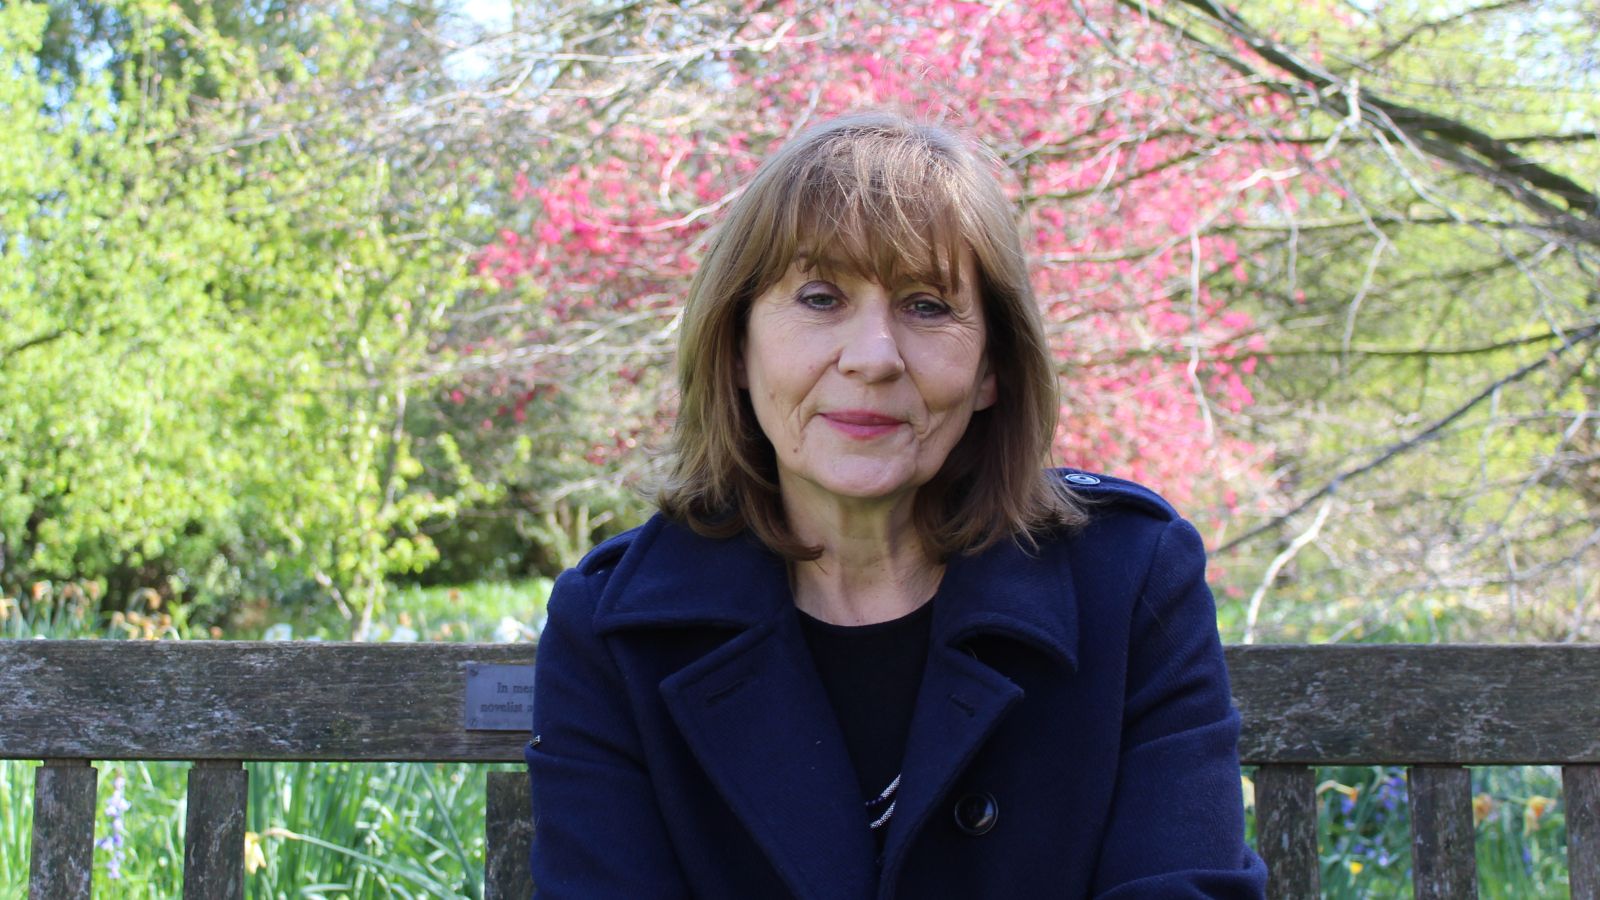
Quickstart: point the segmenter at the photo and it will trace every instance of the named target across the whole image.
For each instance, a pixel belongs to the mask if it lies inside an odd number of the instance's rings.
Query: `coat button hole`
[[[707,707],[713,707],[737,692],[746,684],[746,680],[740,679],[713,692],[707,696],[705,702]]]

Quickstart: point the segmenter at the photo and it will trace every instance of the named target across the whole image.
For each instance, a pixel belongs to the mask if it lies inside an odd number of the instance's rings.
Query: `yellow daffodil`
[[[1532,832],[1538,828],[1541,819],[1555,804],[1555,799],[1538,795],[1533,795],[1528,798],[1524,813],[1524,832]]]
[[[1486,793],[1479,793],[1472,799],[1472,806],[1474,825],[1479,826],[1489,819],[1496,809],[1497,804],[1494,798]]]
[[[265,866],[266,862],[260,836],[256,832],[246,831],[244,838],[244,863],[247,873],[253,874],[261,868]]]

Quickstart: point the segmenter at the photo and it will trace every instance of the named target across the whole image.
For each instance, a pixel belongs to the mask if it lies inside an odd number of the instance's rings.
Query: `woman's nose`
[[[839,367],[842,373],[872,381],[896,377],[905,371],[905,363],[900,350],[887,305],[869,304],[859,310],[847,327],[839,358]]]

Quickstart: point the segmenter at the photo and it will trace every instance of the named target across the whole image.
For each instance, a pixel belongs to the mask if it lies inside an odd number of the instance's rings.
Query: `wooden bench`
[[[468,683],[477,709],[494,706],[495,680],[533,662],[531,645],[49,641],[0,641],[0,758],[43,760],[36,772],[30,886],[33,899],[90,896],[97,784],[94,760],[190,760],[183,894],[206,900],[242,897],[247,776],[243,761],[520,761],[525,733],[467,729]],[[1600,701],[1600,646],[1336,646],[1229,647],[1236,701],[1244,717],[1241,760],[1255,769],[1258,848],[1269,866],[1272,897],[1311,898],[1319,894],[1314,765],[1408,765],[1416,895],[1419,900],[1476,895],[1469,765],[1560,764],[1563,770],[1572,896],[1600,897],[1600,729],[1593,724]],[[487,772],[485,897],[527,897],[526,849],[531,833],[525,775]],[[507,698],[501,711],[516,719],[518,702]]]

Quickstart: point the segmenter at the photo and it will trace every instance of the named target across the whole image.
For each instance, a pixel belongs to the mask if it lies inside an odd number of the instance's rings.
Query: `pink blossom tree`
[[[1262,123],[1292,118],[1290,105],[1151,28],[1138,15],[1111,4],[1048,2],[1009,5],[931,0],[815,6],[784,0],[751,10],[714,45],[683,38],[696,61],[674,86],[638,100],[566,166],[518,175],[513,191],[526,219],[483,250],[479,266],[508,292],[541,298],[517,318],[516,328],[480,341],[473,352],[522,360],[497,375],[517,385],[496,413],[511,426],[543,384],[550,397],[601,378],[607,386],[591,393],[593,429],[583,453],[594,466],[630,478],[649,458],[637,450],[659,436],[671,413],[668,364],[677,310],[717,211],[772,149],[809,122],[853,109],[886,108],[954,125],[994,147],[1005,163],[1062,376],[1062,422],[1055,450],[1059,462],[1147,481],[1204,519],[1238,504],[1237,484],[1253,477],[1271,454],[1241,437],[1234,421],[1253,402],[1247,380],[1261,348],[1249,312],[1228,308],[1212,288],[1216,280],[1249,281],[1251,262],[1222,227],[1261,209],[1289,209],[1322,184],[1298,147],[1276,141]],[[604,91],[572,102],[604,122]]]

